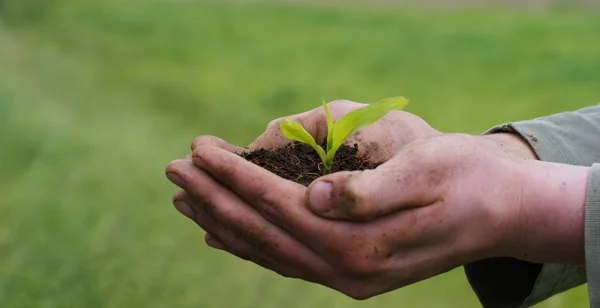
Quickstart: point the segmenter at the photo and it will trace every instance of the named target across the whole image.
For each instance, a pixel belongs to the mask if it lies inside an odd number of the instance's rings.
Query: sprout
[[[361,128],[374,123],[391,111],[404,108],[409,103],[406,99],[402,97],[385,98],[380,101],[352,111],[344,115],[334,123],[326,103],[323,103],[327,119],[328,131],[326,149],[324,149],[317,144],[315,140],[297,121],[290,119],[285,119],[280,123],[280,128],[284,135],[290,139],[310,145],[318,154],[322,161],[324,168],[324,174],[330,174],[335,154],[345,141],[355,132]]]

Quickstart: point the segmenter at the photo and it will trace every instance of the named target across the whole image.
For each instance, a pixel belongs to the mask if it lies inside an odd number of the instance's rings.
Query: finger
[[[198,224],[205,222],[205,217],[212,217],[215,223],[223,226],[223,231],[208,224],[202,227],[212,235],[216,237],[227,247],[240,247],[241,243],[245,243],[250,247],[237,253],[248,257],[256,263],[272,260],[271,264],[280,264],[281,269],[277,271],[289,274],[299,271],[298,275],[303,279],[313,281],[321,279],[322,275],[330,271],[329,265],[319,257],[311,250],[289,234],[266,220],[229,190],[219,184],[209,175],[195,166],[190,161],[180,160],[169,164],[166,169],[167,173],[177,175],[181,180],[180,184],[193,198],[198,205],[195,209],[201,209],[208,215],[197,215],[195,220]],[[237,157],[235,154],[219,149],[221,151]]]
[[[233,145],[217,137],[213,136],[206,135],[202,135],[197,137],[192,141],[191,148],[192,152],[196,147],[203,146],[212,146],[220,148],[237,154],[241,154],[248,151],[248,150],[238,146]]]
[[[198,166],[207,172],[218,181],[228,188],[272,223],[302,239],[311,244],[315,236],[319,236],[325,233],[330,233],[334,227],[327,221],[314,216],[305,206],[305,187],[297,183],[283,179],[275,174],[236,155],[215,147],[205,146],[194,149],[192,161]]]
[[[179,212],[186,217],[192,220],[195,220],[196,214],[194,208],[190,205],[192,201],[188,198],[187,197],[187,193],[183,190],[179,190],[181,191],[178,191],[173,195],[172,202],[174,206],[177,210]]]
[[[280,123],[285,119],[292,119],[298,121],[313,138],[319,142],[325,137],[327,131],[326,126],[325,114],[321,114],[315,109],[306,112],[286,117],[279,118],[269,122],[265,131],[248,146],[249,151],[254,151],[260,149],[273,149],[280,148],[292,143],[292,140],[287,137],[281,132]]]
[[[195,222],[200,225],[203,225],[196,222],[197,217],[207,216],[199,205],[191,206],[194,202],[193,198],[190,198],[188,194],[184,190],[180,190],[174,194],[173,199],[173,203],[176,209],[182,214],[191,220]],[[205,237],[205,241],[210,247],[221,250],[227,250],[223,243],[218,239],[206,232]],[[200,211],[200,214],[196,213]]]
[[[226,246],[219,240],[212,235],[208,233],[206,233],[205,236],[205,241],[207,244],[209,246],[216,249],[221,250],[227,250]]]
[[[204,212],[201,207],[197,205],[191,206],[194,202],[193,198],[190,198],[188,194],[184,190],[180,190],[174,194],[173,199],[173,203],[175,208],[182,214],[191,220],[195,222],[202,228],[203,224],[196,221],[197,217],[207,216]],[[205,240],[206,244],[213,248],[221,250],[227,250],[223,243],[218,239],[214,236],[207,233],[205,235]],[[201,214],[197,214],[198,211]],[[209,231],[205,230],[207,232]]]
[[[389,161],[372,170],[358,171],[345,171],[335,173],[322,177],[309,185],[307,192],[307,201],[309,209],[320,216],[335,219],[360,221],[371,220],[400,210],[427,205],[435,201],[436,195],[432,185],[437,184],[445,178],[443,173],[431,173],[419,168],[417,163],[406,160],[407,156],[399,154]]]
[[[194,203],[194,199],[185,192],[177,195],[175,202],[176,208],[187,207],[193,208],[193,216],[192,220],[206,232],[205,237],[205,241],[207,245],[213,248],[227,252],[241,259],[252,262],[262,267],[279,273],[287,277],[298,274],[294,269],[279,265],[277,261],[267,256],[256,254],[254,249],[246,242],[240,239],[234,232],[215,221],[200,205]]]
[[[205,235],[205,243],[210,247],[227,252],[241,259],[249,261],[267,269],[275,271],[284,276],[289,277],[297,274],[294,269],[290,269],[280,265],[278,261],[266,256],[254,254],[254,249],[231,230],[225,227],[216,221],[204,210],[203,206],[199,205],[190,194],[184,191],[179,191],[174,195],[173,200],[175,207],[187,217],[194,221],[200,227],[207,232]]]

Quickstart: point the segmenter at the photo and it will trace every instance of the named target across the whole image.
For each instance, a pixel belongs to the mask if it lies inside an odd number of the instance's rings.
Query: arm
[[[546,158],[555,151],[561,153],[582,151],[567,145],[572,142],[589,146],[594,138],[582,132],[579,140],[563,132],[561,148],[545,147],[548,132],[543,136],[525,132],[530,121],[502,127],[483,136],[428,133],[406,144],[400,143],[387,161],[374,170],[335,173],[322,177],[307,187],[281,178],[233,154],[227,147],[204,141],[195,144],[192,160],[173,161],[165,169],[171,181],[183,189],[173,197],[177,209],[207,231],[207,243],[212,247],[223,250],[288,277],[293,277],[327,286],[357,299],[364,299],[409,285],[466,264],[467,276],[485,307],[511,307],[534,303],[585,281],[583,266],[586,254],[595,253],[592,245],[583,243],[583,209],[590,206],[590,196],[586,200],[587,186],[594,187],[598,166],[589,167],[595,159],[579,166]],[[401,119],[372,127],[371,136],[382,135],[384,145],[390,137],[389,129],[405,124]],[[561,115],[575,118],[572,122],[585,127],[598,115],[588,110]],[[500,293],[496,287],[503,286],[502,281],[512,286],[525,282],[508,293]],[[554,124],[554,132],[564,130],[563,126]],[[588,222],[585,226],[590,234],[594,231]],[[583,121],[581,114],[593,114]],[[573,264],[569,266],[557,266],[553,264]],[[530,138],[526,143],[519,136]]]
[[[520,148],[521,153],[530,153],[542,161],[584,166],[592,166],[588,178],[584,204],[585,212],[584,224],[585,234],[583,241],[586,255],[586,266],[567,265],[551,263],[546,264],[529,262],[510,258],[496,258],[475,262],[464,267],[468,279],[482,304],[486,307],[513,307],[534,305],[550,297],[587,282],[590,293],[590,306],[598,305],[599,298],[596,293],[600,288],[600,264],[596,261],[600,251],[600,243],[597,238],[600,231],[600,165],[594,163],[600,162],[600,104],[571,112],[566,112],[531,120],[505,124],[492,128],[483,134],[491,138],[518,138],[519,142],[513,139],[513,144],[521,143]]]

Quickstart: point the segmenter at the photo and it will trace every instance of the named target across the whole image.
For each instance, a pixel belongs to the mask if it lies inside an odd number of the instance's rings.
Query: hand
[[[407,112],[397,110],[391,112],[375,123],[363,128],[351,136],[344,144],[349,145],[358,144],[358,155],[364,157],[373,162],[381,162],[386,161],[390,158],[404,145],[414,140],[428,136],[441,134],[422,119],[415,115]],[[284,118],[292,118],[297,121],[319,142],[323,141],[327,134],[327,121],[323,107],[318,107],[302,113],[289,116]],[[284,117],[270,121],[265,131],[248,146],[248,152],[259,148],[270,149],[279,148],[293,142],[281,133],[279,126]],[[350,111],[366,106],[364,104],[343,100],[338,100],[327,104],[334,122]],[[192,143],[192,151],[197,146],[212,138],[206,139],[206,136],[201,136]],[[235,150],[238,153],[245,150],[237,146]],[[221,144],[228,144],[220,140]],[[187,159],[192,158],[188,154]]]
[[[404,147],[390,160],[375,170],[336,173],[322,178],[308,187],[282,179],[225,149],[231,146],[214,141],[197,143],[193,155],[193,162],[182,160],[171,162],[166,169],[169,179],[185,190],[175,196],[174,201],[179,211],[194,221],[207,232],[207,243],[212,247],[223,250],[288,277],[293,277],[327,286],[357,299],[364,299],[414,283],[480,259],[501,256],[508,256],[538,261],[581,263],[583,259],[582,228],[582,207],[584,203],[586,168],[537,162],[531,151],[508,136],[499,139],[461,135],[444,135],[417,140]]]
[[[397,110],[391,112],[375,123],[363,128],[356,132],[343,143],[347,145],[358,144],[358,155],[374,162],[384,162],[393,156],[402,146],[420,138],[441,134],[421,118],[411,113]],[[318,107],[308,111],[272,120],[267,126],[266,130],[245,148],[234,146],[216,137],[203,135],[196,137],[191,146],[192,151],[199,145],[204,145],[208,142],[216,146],[223,146],[227,149],[239,154],[245,152],[256,150],[261,148],[272,149],[283,147],[293,141],[281,134],[279,125],[283,119],[290,118],[297,121],[319,142],[323,141],[327,134],[327,120],[323,107]],[[350,111],[366,106],[365,104],[344,100],[337,100],[327,104],[334,122]],[[184,158],[191,161],[191,152]]]

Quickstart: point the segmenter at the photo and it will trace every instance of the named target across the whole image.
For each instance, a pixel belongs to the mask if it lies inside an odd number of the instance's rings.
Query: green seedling
[[[402,109],[408,104],[408,100],[402,97],[393,97],[384,99],[380,101],[352,111],[344,115],[334,123],[326,103],[323,101],[323,106],[327,119],[328,134],[325,149],[318,145],[314,138],[304,129],[301,124],[292,119],[284,119],[280,124],[280,128],[283,134],[290,139],[310,145],[318,154],[322,161],[324,169],[324,174],[330,174],[335,154],[345,141],[358,130],[376,122],[392,110],[397,110]]]

